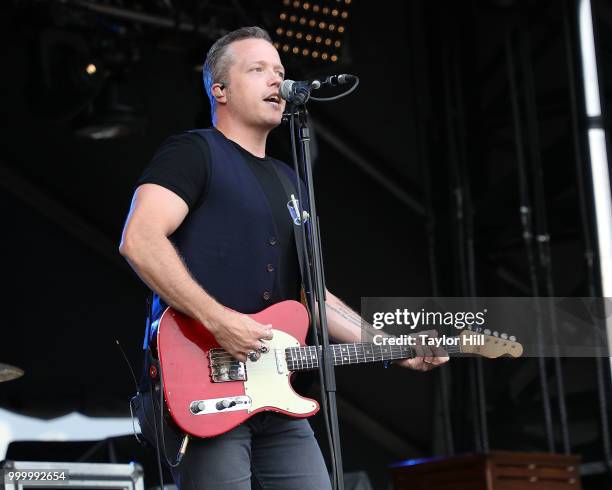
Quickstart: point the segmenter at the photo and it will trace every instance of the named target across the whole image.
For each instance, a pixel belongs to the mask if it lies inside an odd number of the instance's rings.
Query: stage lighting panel
[[[351,1],[341,0],[320,0],[315,3],[286,0],[281,0],[283,8],[279,15],[279,25],[275,28],[276,37],[275,41],[279,46],[283,46],[282,51],[286,53],[295,55],[318,61],[337,62],[341,54],[340,50],[343,46],[342,38],[346,31],[346,20],[349,16],[347,9]],[[312,48],[316,45],[325,45],[325,53]],[[343,24],[338,24],[339,20],[344,20]],[[299,31],[294,27],[300,27]],[[288,48],[284,49],[285,44]]]

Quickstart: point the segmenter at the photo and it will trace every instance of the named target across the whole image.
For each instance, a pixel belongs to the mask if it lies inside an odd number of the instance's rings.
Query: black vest
[[[204,289],[223,305],[243,313],[254,313],[269,306],[278,268],[279,254],[276,227],[270,206],[258,180],[237,148],[219,132],[213,129],[192,130],[206,141],[210,150],[211,162],[210,182],[206,200],[191,210],[183,222],[170,238],[176,247],[193,277]],[[158,319],[166,306],[158,296],[154,295],[152,320]],[[285,172],[295,186],[295,172],[284,164],[274,161],[281,172]],[[268,269],[268,263],[274,265],[272,273]]]

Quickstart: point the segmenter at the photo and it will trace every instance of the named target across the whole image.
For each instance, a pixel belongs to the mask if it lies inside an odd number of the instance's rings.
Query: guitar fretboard
[[[329,346],[332,353],[334,365],[339,365],[374,362],[387,361],[403,359],[414,357],[414,350],[409,346],[400,346],[378,345],[371,343],[351,343],[347,344],[334,344]],[[288,369],[292,371],[309,370],[318,368],[320,355],[322,347],[310,346],[292,347],[285,349]]]

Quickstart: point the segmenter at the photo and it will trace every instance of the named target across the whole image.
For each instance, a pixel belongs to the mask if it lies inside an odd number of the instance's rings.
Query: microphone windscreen
[[[285,80],[281,83],[279,91],[280,95],[283,99],[288,100],[291,96],[293,84],[296,83],[292,80],[288,79],[286,80]]]

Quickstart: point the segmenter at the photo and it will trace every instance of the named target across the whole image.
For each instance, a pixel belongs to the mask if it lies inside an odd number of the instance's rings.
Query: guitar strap
[[[293,226],[293,232],[300,270],[301,284],[300,298],[304,306],[308,308],[305,295],[305,291],[306,277],[305,272],[306,262],[306,253],[300,227],[306,222],[303,220],[301,204],[295,197],[298,193],[296,187],[285,171],[278,168],[276,164],[273,164],[273,168],[285,192],[288,201],[287,206],[291,215]]]

